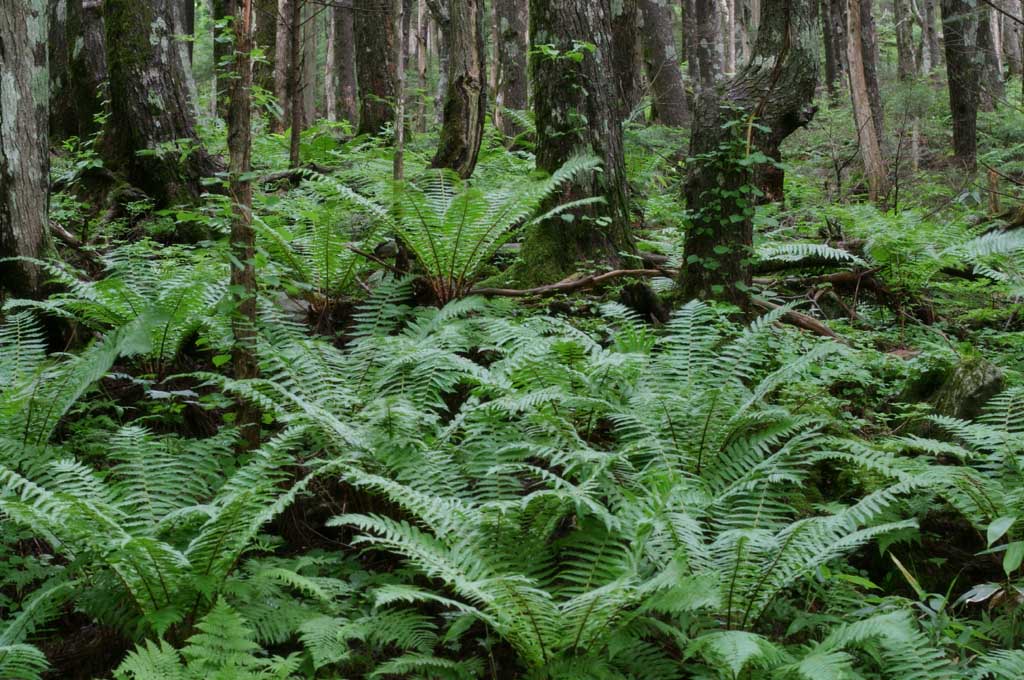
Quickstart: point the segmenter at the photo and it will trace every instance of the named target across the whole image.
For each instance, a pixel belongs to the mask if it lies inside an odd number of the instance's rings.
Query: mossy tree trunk
[[[394,106],[396,94],[397,74],[395,55],[394,9],[392,0],[356,0],[354,22],[356,53],[356,66],[360,104],[359,134],[376,134],[394,120]]]
[[[346,121],[353,125],[357,123],[355,54],[352,0],[343,0],[333,7],[330,29],[333,37],[333,62],[330,75],[334,82],[333,92],[334,101],[328,105],[333,109],[336,119]]]
[[[705,91],[696,110],[689,155],[696,160],[690,164],[684,186],[685,199],[692,216],[685,243],[682,288],[686,298],[713,298],[731,302],[743,309],[748,309],[753,233],[752,218],[755,195],[752,188],[758,184],[770,194],[781,191],[782,177],[770,162],[758,165],[743,162],[749,152],[758,152],[772,159],[780,160],[779,144],[798,128],[808,124],[814,113],[812,103],[818,76],[817,42],[819,34],[813,0],[765,0],[762,6],[760,25],[750,61],[723,88]]]
[[[912,80],[918,72],[918,68],[914,45],[914,29],[913,15],[910,8],[910,0],[893,0],[893,13],[896,24],[896,37],[898,72],[899,79],[904,82]]]
[[[498,82],[496,98],[496,122],[506,136],[513,137],[522,132],[519,125],[509,117],[502,114],[502,109],[525,110],[528,104],[527,54],[528,50],[528,0],[495,0],[495,9],[498,32],[497,54],[498,58]]]
[[[983,3],[979,8],[977,42],[981,63],[980,68],[981,72],[980,95],[979,107],[985,111],[994,111],[1005,96],[1005,89],[1003,81],[1001,50],[997,47],[998,43],[996,12],[989,6]]]
[[[956,159],[966,168],[973,171],[976,166],[977,134],[977,119],[980,91],[980,65],[977,47],[977,20],[975,3],[971,0],[942,0],[940,4],[943,24],[946,62],[948,78],[948,90],[953,122],[953,146]]]
[[[685,88],[680,68],[681,60],[676,49],[674,31],[674,9],[669,0],[640,0],[643,22],[642,38],[645,63],[655,104],[656,120],[666,125],[681,127],[688,125],[689,117]]]
[[[51,0],[49,49],[50,63],[50,139],[63,139],[73,136],[86,138],[100,129],[95,117],[103,111],[107,74],[103,20],[100,0]]]
[[[145,191],[161,206],[181,202],[194,202],[202,192],[201,179],[215,174],[221,167],[218,161],[206,152],[196,133],[194,105],[189,95],[183,51],[175,40],[173,13],[170,0],[153,0],[144,3],[133,0],[104,0],[104,13],[111,106],[110,127],[106,139],[106,159],[108,166],[123,171],[130,182]]]
[[[552,173],[577,153],[593,154],[603,160],[603,171],[578,181],[553,202],[599,197],[605,203],[575,210],[535,226],[528,235],[521,254],[524,262],[522,283],[548,283],[562,278],[590,259],[619,265],[623,252],[634,250],[629,217],[628,190],[624,165],[622,124],[612,74],[610,10],[606,2],[590,0],[530,0],[530,26],[535,117],[538,134],[536,160],[539,169]]]
[[[44,257],[49,249],[48,226],[49,165],[48,134],[48,102],[47,9],[45,0],[0,0],[0,139],[0,257]],[[26,262],[0,262],[0,289],[18,297],[41,297],[43,277],[38,267]]]
[[[447,90],[444,99],[444,117],[438,148],[431,165],[436,168],[449,168],[464,178],[470,177],[475,169],[482,141],[486,111],[486,68],[483,0],[448,0],[445,40],[449,47]]]

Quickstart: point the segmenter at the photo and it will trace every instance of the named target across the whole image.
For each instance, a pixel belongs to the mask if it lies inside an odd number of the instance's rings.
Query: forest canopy
[[[1020,680],[1024,666],[1024,1],[1009,0],[0,0],[0,680],[340,680],[344,678],[438,680]]]

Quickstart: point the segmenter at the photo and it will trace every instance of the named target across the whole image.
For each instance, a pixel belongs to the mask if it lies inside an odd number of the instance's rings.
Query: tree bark
[[[981,61],[980,68],[981,72],[980,95],[979,107],[985,111],[994,111],[1005,95],[1005,89],[1003,85],[1001,55],[998,49],[998,37],[994,31],[994,25],[996,17],[994,10],[987,5],[982,4],[979,10],[977,43]]]
[[[860,16],[861,55],[863,64],[863,70],[872,116],[872,121],[880,145],[884,143],[884,111],[880,91],[880,84],[878,72],[879,54],[879,49],[873,13],[873,0],[859,0]],[[852,19],[847,19],[850,23],[849,33],[853,35]]]
[[[888,170],[881,149],[881,142],[870,95],[865,56],[863,52],[865,42],[862,38],[863,27],[861,21],[864,15],[861,4],[866,0],[849,0],[848,19],[849,23],[848,58],[850,78],[850,88],[855,120],[869,191],[869,199],[874,202],[885,196],[888,189]]]
[[[302,84],[303,76],[303,31],[302,27],[303,7],[307,0],[293,0],[290,4],[290,15],[288,19],[288,67],[286,81],[289,114],[288,125],[290,132],[289,159],[289,168],[299,168],[301,157],[301,132],[304,126],[305,114]]]
[[[898,69],[898,76],[900,80],[906,82],[914,79],[918,71],[918,67],[914,49],[913,32],[913,15],[910,8],[910,0],[893,0],[893,12],[896,25],[896,38]]]
[[[943,53],[940,46],[939,33],[937,25],[938,17],[938,0],[921,0],[924,6],[924,16],[925,24],[923,28],[923,38],[926,44],[929,57],[930,71],[939,67],[943,60]]]
[[[344,120],[355,126],[358,119],[356,69],[356,56],[353,9],[352,0],[343,0],[335,8],[335,58],[337,83],[336,90],[338,100],[336,106],[339,119]]]
[[[228,83],[228,109],[227,113],[230,189],[232,207],[231,244],[232,258],[230,280],[236,311],[232,324],[235,343],[232,356],[234,377],[239,380],[258,378],[259,368],[255,355],[257,300],[255,257],[255,237],[252,225],[252,187],[248,176],[251,170],[251,90],[253,78],[250,55],[253,47],[253,0],[227,0],[227,10],[233,18],[233,66]],[[236,423],[240,429],[244,450],[253,450],[260,444],[260,415],[255,406],[241,399],[237,408]]]
[[[755,196],[748,188],[759,182],[766,186],[768,198],[780,198],[781,174],[764,168],[752,168],[742,161],[754,150],[779,161],[779,146],[787,136],[810,121],[814,113],[812,103],[818,76],[817,44],[819,32],[813,0],[764,0],[757,37],[749,63],[719,91],[706,91],[696,109],[689,155],[698,161],[690,163],[684,185],[685,200],[692,216],[685,243],[681,285],[686,298],[714,298],[730,302],[745,310],[749,309],[750,261],[753,238],[752,206]],[[738,120],[741,125],[727,125]]]
[[[302,114],[301,123],[302,130],[312,126],[317,119],[316,101],[317,83],[317,47],[320,24],[319,5],[312,0],[304,0],[302,16],[301,79]]]
[[[276,59],[278,0],[254,0],[254,44],[261,50],[263,58],[254,65],[254,84],[270,93],[274,93],[274,70]]]
[[[83,139],[99,131],[100,127],[95,115],[102,113],[107,74],[102,14],[99,0],[51,0],[49,49],[50,73],[50,138],[55,140],[75,136]],[[67,7],[62,13],[61,7]]]
[[[49,169],[48,126],[47,17],[45,0],[0,0],[0,139],[0,258],[13,257],[43,258],[49,253],[48,225]],[[2,262],[0,266],[0,289],[15,297],[39,298],[43,293],[43,275],[35,265],[25,262]]]
[[[622,118],[628,118],[644,98],[644,85],[642,75],[642,51],[640,45],[640,18],[637,0],[622,0],[608,4],[611,9],[612,61],[613,72],[611,75],[615,78]]]
[[[1002,15],[1003,23],[1002,29],[1003,45],[1003,50],[1007,67],[1007,71],[1010,76],[1020,76],[1024,70],[1024,52],[1022,52],[1022,25],[1017,21]],[[1020,10],[1024,9],[1021,3],[1014,0],[1003,0],[1000,5],[1007,14],[1020,18],[1024,18],[1024,13]]]
[[[397,76],[395,103],[395,121],[394,128],[395,140],[393,162],[393,179],[398,182],[404,179],[405,126],[405,93],[406,71],[405,65],[407,41],[405,31],[405,0],[394,0],[394,31],[398,38],[395,43],[396,52],[394,56]]]
[[[536,160],[538,168],[551,174],[578,153],[589,153],[603,159],[603,171],[578,181],[552,202],[556,203],[591,197],[604,198],[605,204],[575,209],[569,213],[534,226],[523,245],[523,283],[546,283],[563,278],[585,260],[602,260],[618,265],[621,252],[634,250],[629,218],[628,189],[625,172],[622,128],[613,80],[611,61],[611,16],[607,4],[590,0],[530,0],[530,30],[535,117],[538,134]],[[574,51],[578,40],[586,40],[595,47]],[[552,55],[539,51],[540,45],[553,45],[558,54]]]
[[[276,132],[282,132],[287,129],[292,119],[292,97],[289,88],[289,79],[292,68],[292,19],[295,7],[300,0],[278,0],[275,27],[275,36],[274,91],[280,110],[280,117],[273,126]]]
[[[108,167],[123,170],[130,182],[148,193],[160,207],[179,202],[195,202],[202,192],[201,179],[215,174],[220,168],[220,163],[203,149],[195,128],[195,108],[189,96],[183,55],[174,39],[174,22],[169,0],[154,0],[144,3],[127,0],[104,0],[104,11],[111,108],[105,153]]]
[[[523,131],[515,121],[502,114],[503,109],[522,111],[528,107],[527,54],[529,48],[527,36],[528,26],[528,7],[527,0],[495,0],[495,10],[498,27],[498,82],[495,111],[498,126],[507,137],[515,137]]]
[[[715,0],[694,0],[694,37],[692,41],[693,57],[696,62],[696,76],[694,80],[698,93],[702,93],[713,88],[722,72],[722,64],[718,42],[718,14]]]
[[[213,67],[216,73],[215,80],[217,84],[216,95],[216,111],[218,117],[226,119],[228,110],[228,93],[231,88],[231,76],[227,75],[226,71],[232,68],[232,55],[233,45],[230,39],[230,30],[227,19],[231,16],[235,0],[211,0],[214,39],[213,48]]]
[[[848,72],[848,67],[846,51],[847,33],[847,9],[845,0],[822,0],[822,15],[825,50],[826,83],[833,101],[838,100],[839,93],[842,89],[838,84],[844,81]]]
[[[680,59],[676,49],[674,33],[674,9],[668,0],[640,0],[644,28],[642,35],[646,68],[654,99],[658,122],[671,126],[684,127],[690,122],[685,88],[680,67]]]
[[[981,75],[977,55],[977,38],[978,28],[974,4],[968,0],[941,0],[941,4],[950,105],[953,122],[953,146],[956,160],[971,172],[976,166],[977,132],[977,115],[979,104],[979,84]]]
[[[390,123],[394,122],[394,110],[397,82],[397,71],[395,61],[395,35],[392,0],[356,0],[354,7],[354,22],[356,53],[356,66],[360,104],[359,134],[377,134]]]
[[[463,178],[469,178],[474,171],[482,141],[486,111],[486,64],[483,0],[450,0],[446,37],[450,52],[448,67],[448,86],[444,101],[444,118],[437,151],[432,161],[432,168],[450,168]]]

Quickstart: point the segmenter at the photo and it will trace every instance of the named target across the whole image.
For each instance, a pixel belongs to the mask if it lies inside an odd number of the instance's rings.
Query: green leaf
[[[987,529],[987,544],[989,548],[1007,533],[1010,528],[1016,520],[1016,516],[1003,516],[990,523]]]
[[[1003,561],[1003,568],[1008,577],[1019,568],[1024,558],[1024,542],[1016,541],[1008,545]]]
[[[231,360],[231,356],[226,354],[221,354],[213,357],[212,362],[215,367],[219,367],[225,364]]]

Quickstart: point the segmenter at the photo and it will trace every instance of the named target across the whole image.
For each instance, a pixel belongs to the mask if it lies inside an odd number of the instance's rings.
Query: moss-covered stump
[[[1004,375],[1000,368],[981,358],[966,359],[954,368],[930,400],[937,414],[968,420],[975,418],[981,413],[986,402],[1004,389]]]

